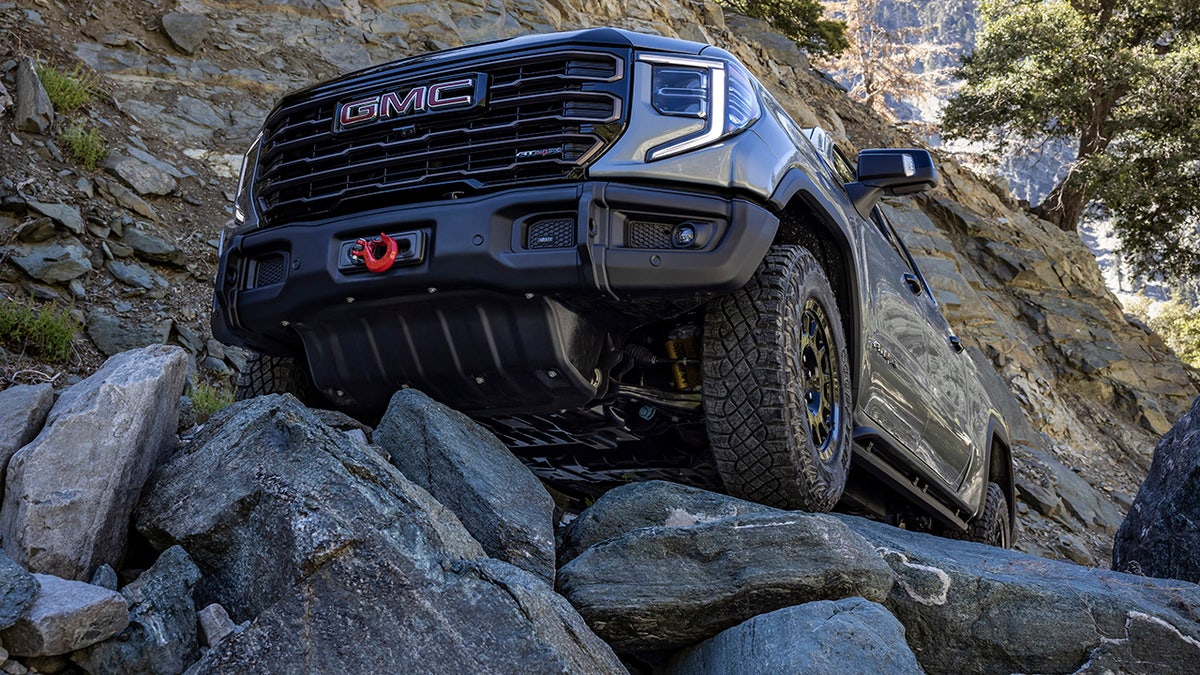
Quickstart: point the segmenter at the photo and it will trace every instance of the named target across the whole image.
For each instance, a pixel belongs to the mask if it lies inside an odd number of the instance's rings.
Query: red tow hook
[[[378,238],[370,239],[358,239],[350,252],[351,257],[362,259],[368,270],[373,273],[383,273],[392,267],[398,255],[398,246],[396,241],[382,232]]]

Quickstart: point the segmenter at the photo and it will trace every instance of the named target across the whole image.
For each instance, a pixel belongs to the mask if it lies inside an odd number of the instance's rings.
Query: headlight
[[[253,177],[257,163],[258,153],[263,135],[261,131],[255,138],[246,154],[243,158],[234,205],[234,216],[235,226],[241,226],[246,222],[247,214],[252,213],[252,198]]]
[[[760,117],[760,105],[750,75],[738,64],[726,61],[648,54],[642,54],[638,59],[652,65],[651,101],[655,111],[662,115],[704,119],[703,128],[652,148],[647,154],[647,161],[659,160],[705,146],[744,130]]]

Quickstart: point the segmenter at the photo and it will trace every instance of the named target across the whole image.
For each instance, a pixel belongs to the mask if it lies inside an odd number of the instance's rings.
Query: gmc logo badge
[[[395,90],[342,103],[338,107],[333,130],[338,131],[365,126],[391,119],[408,118],[445,110],[475,107],[485,103],[487,91],[487,74],[474,74],[432,84],[416,86],[406,90]]]

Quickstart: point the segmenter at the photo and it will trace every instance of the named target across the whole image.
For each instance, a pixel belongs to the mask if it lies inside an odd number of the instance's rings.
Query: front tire
[[[773,246],[750,282],[738,291],[709,303],[705,320],[703,397],[711,449],[728,494],[781,508],[825,512],[833,508],[844,490],[851,457],[851,424],[852,396],[847,351],[839,311],[830,285],[818,261],[803,246],[781,245]]]
[[[251,351],[245,366],[239,374],[235,394],[235,400],[244,400],[262,395],[281,393],[291,394],[307,407],[324,407],[328,404],[315,387],[305,363],[289,357],[280,357]]]

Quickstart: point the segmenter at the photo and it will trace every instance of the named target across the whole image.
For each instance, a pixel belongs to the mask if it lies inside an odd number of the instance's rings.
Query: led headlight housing
[[[263,135],[261,131],[255,138],[247,152],[243,157],[234,204],[234,223],[237,228],[244,225],[249,214],[254,213],[252,208],[253,180]]]
[[[703,127],[697,131],[690,130],[682,135],[651,149],[646,156],[647,161],[659,160],[709,145],[745,129],[757,120],[761,113],[758,97],[748,73],[738,64],[722,60],[681,57],[653,54],[641,54],[638,60],[651,64],[651,102],[654,109],[660,115],[703,120]]]

